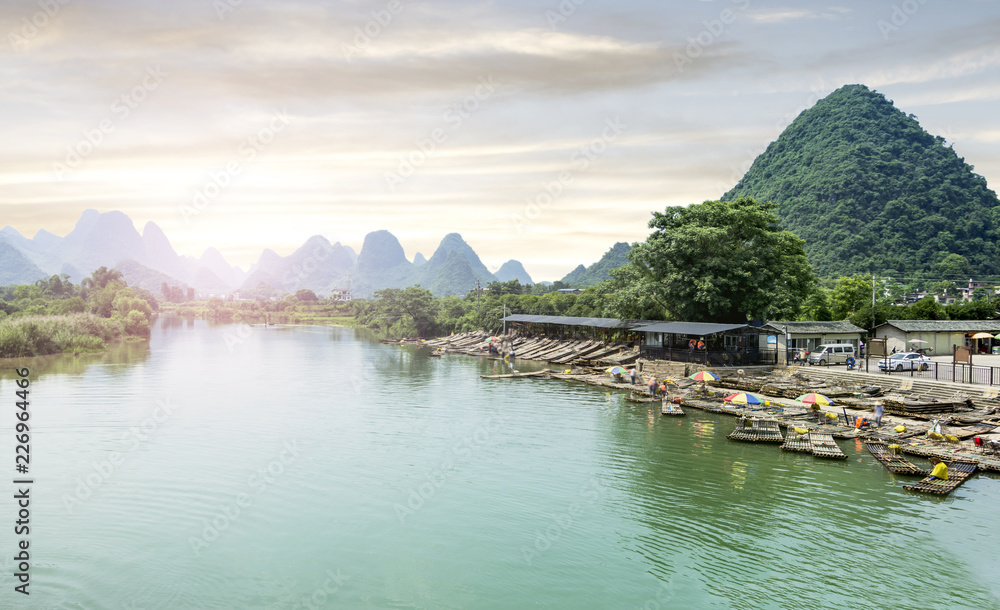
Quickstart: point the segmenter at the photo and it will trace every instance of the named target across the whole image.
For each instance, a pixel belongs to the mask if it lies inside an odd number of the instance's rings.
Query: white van
[[[808,361],[810,365],[819,364],[819,365],[842,364],[846,362],[849,356],[853,356],[856,358],[854,345],[850,344],[828,344],[819,346],[808,356]]]

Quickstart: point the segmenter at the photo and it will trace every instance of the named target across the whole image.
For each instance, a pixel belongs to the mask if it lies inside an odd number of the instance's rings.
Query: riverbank
[[[148,339],[148,326],[144,326],[145,336],[139,337],[129,334],[128,321],[100,317],[86,312],[63,315],[39,315],[10,317],[0,320],[0,358],[20,358],[58,354],[91,353],[103,351],[110,344],[131,339]]]
[[[460,354],[490,357],[489,343],[509,345],[519,359],[544,361],[561,367],[515,375],[516,365],[498,375],[482,375],[488,379],[544,379],[575,381],[628,393],[627,399],[638,402],[656,401],[643,381],[633,385],[626,376],[611,376],[602,367],[613,363],[636,364],[649,374],[651,370],[674,370],[669,378],[653,375],[667,384],[666,400],[677,401],[680,405],[734,416],[775,420],[781,428],[829,434],[835,438],[883,442],[911,455],[975,461],[981,470],[1000,472],[1000,455],[986,455],[973,439],[1000,441],[1000,420],[997,400],[980,398],[974,401],[953,384],[919,380],[923,384],[914,391],[914,381],[896,376],[861,374],[833,380],[828,369],[804,367],[757,367],[752,370],[714,370],[722,378],[702,384],[686,378],[690,366],[683,363],[655,363],[639,361],[633,345],[599,345],[592,342],[516,336],[499,340],[483,333],[468,333],[428,340],[402,340],[396,344],[414,344],[435,350],[432,355]],[[759,406],[734,405],[724,398],[739,391],[753,392],[767,398],[767,404]],[[813,392],[830,397],[833,405],[811,407],[793,399]],[[876,403],[887,409],[880,427],[856,427],[858,418],[873,421]],[[940,439],[928,435],[935,423],[941,424]]]

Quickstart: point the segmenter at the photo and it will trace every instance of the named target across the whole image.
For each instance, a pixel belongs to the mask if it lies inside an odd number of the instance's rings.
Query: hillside
[[[604,281],[610,278],[610,271],[629,262],[627,256],[631,246],[625,242],[618,242],[603,255],[601,259],[589,267],[580,265],[560,280],[565,284],[575,287],[584,287]]]
[[[939,137],[932,136],[921,128],[915,117],[895,108],[892,101],[862,85],[845,85],[800,114],[756,160],[738,184],[721,198],[728,201],[744,196],[777,203],[782,226],[806,240],[808,258],[821,278],[873,271],[932,276],[1000,274],[1000,230],[1000,201],[983,179]]]

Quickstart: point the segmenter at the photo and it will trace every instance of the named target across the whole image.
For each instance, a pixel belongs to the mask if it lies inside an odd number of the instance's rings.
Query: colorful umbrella
[[[765,399],[751,393],[741,392],[740,393],[736,393],[726,396],[724,400],[730,403],[752,405],[760,405],[765,403]]]
[[[620,366],[614,366],[605,370],[606,372],[614,375],[624,374],[628,372],[627,369]]]
[[[815,393],[807,393],[796,398],[795,400],[803,403],[823,405],[832,405],[833,403],[829,398],[821,394]]]
[[[976,339],[989,339],[993,338],[993,335],[987,332],[980,332],[972,335],[971,338]]]
[[[698,381],[719,380],[721,377],[709,371],[702,371],[689,375],[689,379]]]

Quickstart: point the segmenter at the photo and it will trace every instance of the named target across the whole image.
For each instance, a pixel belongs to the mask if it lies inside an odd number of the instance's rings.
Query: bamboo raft
[[[661,406],[661,415],[682,416],[686,415],[679,403],[674,402],[667,398],[663,398]]]
[[[978,465],[975,461],[955,459],[948,464],[948,479],[944,481],[935,480],[931,482],[926,478],[916,483],[909,485],[904,485],[902,489],[938,495],[946,495],[952,491],[960,485],[976,471]]]
[[[832,435],[827,432],[814,432],[809,433],[812,454],[819,457],[834,459],[846,459],[847,457],[835,442]]]
[[[865,448],[871,453],[873,457],[890,471],[896,474],[927,476],[929,471],[919,467],[888,448],[888,445],[884,441],[871,440],[864,443]]]
[[[786,430],[785,442],[780,446],[782,450],[795,452],[812,453],[812,446],[810,440],[810,433],[800,434],[795,431],[793,426]]]
[[[681,406],[690,407],[717,413],[721,412],[722,403],[721,402],[702,399],[690,398],[685,397],[682,401]]]
[[[736,429],[731,434],[727,435],[727,439],[751,442],[761,442],[782,443],[784,439],[777,420],[751,417],[742,417],[736,421]]]

